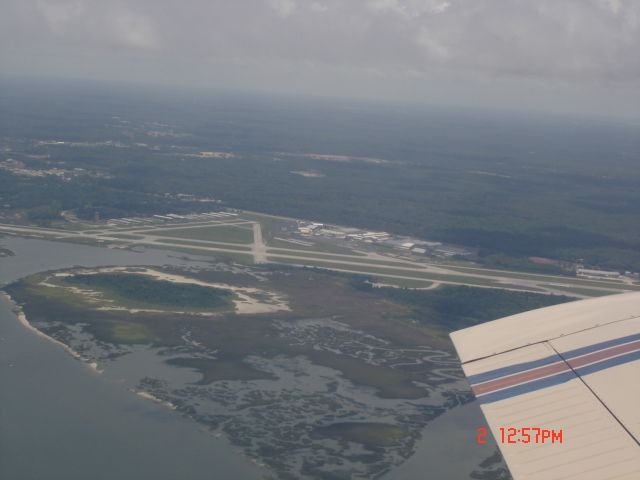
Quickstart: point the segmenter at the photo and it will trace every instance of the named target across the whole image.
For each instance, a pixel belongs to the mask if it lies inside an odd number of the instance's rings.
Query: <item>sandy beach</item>
[[[93,371],[100,374],[103,371],[98,369],[98,365],[96,362],[92,362],[84,357],[79,353],[60,341],[47,335],[33,326],[28,320],[21,306],[16,303],[11,297],[10,295],[5,292],[0,292],[0,296],[1,294],[11,306],[13,311],[21,325],[38,336],[62,348],[70,355],[84,364]]]

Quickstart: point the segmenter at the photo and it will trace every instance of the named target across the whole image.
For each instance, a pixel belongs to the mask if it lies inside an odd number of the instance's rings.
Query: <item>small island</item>
[[[437,416],[472,399],[447,337],[449,331],[487,318],[569,300],[565,297],[464,287],[444,287],[434,290],[374,288],[367,277],[285,266],[242,266],[235,264],[218,264],[210,268],[151,267],[147,266],[76,268],[34,274],[5,287],[26,325],[36,329],[100,372],[116,368],[130,390],[190,417],[216,434],[223,434],[257,463],[267,466],[281,478],[342,478],[349,475],[370,478],[380,475],[411,456],[425,426]]]

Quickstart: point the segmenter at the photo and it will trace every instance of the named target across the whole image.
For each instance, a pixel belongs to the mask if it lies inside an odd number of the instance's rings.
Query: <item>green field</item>
[[[340,440],[354,442],[362,444],[370,448],[382,447],[394,444],[411,433],[406,427],[383,423],[365,422],[343,422],[332,424],[314,429],[314,434],[320,437],[336,438]]]
[[[379,283],[393,285],[402,288],[409,288],[422,289],[427,288],[432,286],[437,282],[433,282],[426,280],[417,280],[401,279],[397,278],[393,279],[386,279],[382,278],[384,279],[379,279]]]
[[[558,291],[565,292],[570,295],[571,294],[582,295],[590,297],[598,297],[603,296],[620,294],[626,292],[620,292],[608,291],[592,289],[582,288],[562,287],[554,286],[553,289]]]
[[[107,233],[109,234],[103,234],[104,236],[128,240],[140,240],[144,238],[144,237],[137,235],[125,234],[115,233],[117,234],[113,234]]]
[[[249,265],[254,263],[254,258],[252,254],[244,253],[238,249],[238,253],[204,250],[194,248],[182,247],[178,247],[171,245],[164,246],[160,244],[149,248],[154,248],[173,251],[174,252],[179,252],[191,255],[210,257],[214,259],[221,260],[230,261],[242,264],[247,264]],[[232,249],[235,247],[224,247],[227,248]]]
[[[385,266],[396,267],[403,270],[414,271],[422,271],[424,267],[414,264],[408,264],[408,263],[390,260],[382,260],[369,258],[364,256],[360,257],[349,255],[326,253],[318,253],[310,251],[295,250],[285,251],[272,249],[268,249],[268,255],[272,257],[285,259],[288,256],[302,257],[298,261],[305,261],[306,259],[324,261],[333,261],[356,262],[360,264],[369,265],[373,267],[378,266]],[[289,260],[293,263],[298,259],[290,258]]]
[[[382,288],[372,289],[366,284],[360,284],[360,288],[372,291],[376,296],[388,298],[405,305],[410,305],[413,309],[416,320],[425,325],[438,325],[446,331],[461,329],[469,326],[515,314],[522,311],[531,310],[566,302],[574,300],[564,295],[542,295],[537,293],[523,292],[513,292],[504,290],[475,288],[466,286],[453,286],[445,285],[437,289],[424,291],[393,288]]]
[[[132,307],[149,308],[168,307],[191,311],[204,311],[232,309],[234,296],[230,291],[217,288],[203,286],[195,284],[185,284],[155,279],[146,275],[131,273],[111,273],[79,274],[55,279],[60,283],[101,292],[108,299],[115,301],[117,305]]]
[[[203,242],[181,239],[156,239],[155,242],[158,243],[164,243],[177,244],[187,246],[210,248],[215,248],[232,249],[240,251],[238,252],[245,251],[249,252],[252,248],[243,244],[233,245],[222,244],[214,242]],[[168,245],[167,248],[173,248]]]
[[[626,284],[616,281],[604,281],[584,279],[573,276],[552,276],[539,274],[520,272],[512,272],[499,270],[487,269],[472,267],[466,267],[443,265],[445,268],[462,273],[474,273],[484,275],[501,276],[507,278],[514,278],[535,280],[537,281],[559,283],[565,282],[578,285],[609,288],[625,290],[640,290],[640,285],[632,285]]]
[[[151,235],[176,238],[181,238],[195,240],[199,240],[249,244],[253,242],[253,232],[250,226],[245,225],[239,226],[222,225],[220,226],[211,226],[188,228],[171,229],[149,230],[143,232]]]
[[[331,352],[322,351],[320,352],[311,350],[305,353],[314,363],[337,370],[346,378],[358,385],[374,388],[379,396],[383,398],[396,398],[417,399],[429,396],[424,390],[413,383],[413,377],[391,368],[371,365],[360,360],[343,355],[338,355]]]
[[[291,220],[281,219],[274,216],[261,214],[254,212],[243,211],[239,220],[243,220],[254,221],[260,223],[263,237],[266,242],[275,235],[277,236],[275,231],[278,224],[283,223],[289,223],[294,222]]]
[[[164,266],[162,273],[185,276],[194,280],[276,292],[286,299],[289,311],[243,314],[227,309],[205,317],[185,308],[185,304],[212,307],[229,297],[210,294],[209,287],[160,281],[141,274],[141,267],[92,274],[76,269],[33,275],[4,287],[36,328],[77,350],[97,356],[101,368],[110,369],[111,361],[102,360],[136,345],[146,349],[156,363],[186,370],[187,386],[180,371],[154,368],[147,373],[142,364],[135,380],[140,390],[172,403],[178,411],[203,425],[227,434],[232,442],[275,470],[287,473],[279,461],[302,449],[322,449],[332,440],[336,448],[331,457],[345,464],[352,460],[353,448],[365,448],[367,462],[382,466],[382,461],[410,448],[431,419],[457,402],[453,397],[434,395],[454,384],[457,396],[462,373],[455,365],[449,331],[528,309],[566,301],[565,297],[463,287],[446,287],[425,291],[390,288],[372,288],[360,276],[271,265],[236,273],[236,269],[213,268],[194,271]],[[100,291],[117,305],[147,305],[155,311],[104,309],[82,290]],[[257,438],[256,427],[270,433],[267,445],[251,451],[252,440]],[[45,286],[43,282],[79,287],[83,290]],[[211,399],[218,410],[213,416],[207,408]],[[434,350],[444,360],[427,359]],[[277,478],[302,478],[296,475]]]
[[[277,114],[278,107],[229,106],[225,123],[209,113],[216,103],[202,98],[202,103],[180,111],[138,98],[128,103],[135,119],[127,132],[106,126],[102,114],[123,104],[118,95],[96,95],[98,102],[88,97],[81,107],[82,115],[62,115],[51,99],[76,98],[75,89],[42,97],[42,92],[32,91],[34,105],[27,105],[9,92],[2,112],[9,118],[24,118],[25,122],[6,122],[7,155],[21,155],[31,169],[39,166],[29,157],[45,155],[53,168],[97,170],[118,179],[98,182],[92,177],[79,176],[71,183],[50,177],[20,178],[1,170],[0,183],[6,218],[21,218],[20,222],[61,227],[61,212],[71,212],[81,221],[172,213],[187,214],[221,208],[198,201],[186,201],[166,192],[180,192],[223,199],[226,207],[261,213],[247,213],[262,224],[266,242],[290,217],[393,233],[477,248],[489,265],[497,254],[523,261],[534,255],[609,269],[640,270],[640,164],[634,154],[640,147],[637,127],[623,122],[577,122],[567,119],[504,115],[486,111],[471,115],[453,110],[444,115],[431,109],[408,110],[369,105],[346,109],[342,103],[317,116],[317,105],[301,100],[290,103],[288,115]],[[180,148],[195,150],[224,148],[235,153],[238,158],[204,162],[196,158],[176,160],[176,146],[163,137],[149,142],[141,118],[166,116],[168,120],[194,135],[181,141]],[[100,144],[79,149],[72,144],[42,145],[25,139],[62,137],[70,131],[79,142],[105,137],[129,145],[146,142],[147,147],[118,148]],[[320,152],[339,155],[370,156],[390,161],[377,164],[320,161],[307,155]],[[300,168],[323,172],[322,181],[312,181],[289,173]],[[72,224],[67,228],[94,228],[87,224]],[[611,145],[620,146],[620,154],[611,154]],[[287,153],[274,161],[273,151]]]
[[[305,242],[313,243],[313,246],[307,246],[291,242],[287,242],[279,239],[270,239],[266,242],[269,247],[288,249],[294,249],[304,251],[327,253],[341,254],[357,256],[365,256],[365,254],[351,250],[351,249],[337,245],[324,241],[319,241],[315,239],[304,239]]]
[[[197,383],[201,385],[208,385],[216,381],[229,380],[242,381],[253,380],[274,379],[273,376],[252,367],[249,364],[237,359],[232,361],[219,359],[199,358],[182,357],[168,360],[167,363],[171,365],[195,370],[202,375],[202,379]]]
[[[408,269],[384,268],[376,268],[375,265],[361,265],[343,264],[327,261],[312,259],[305,259],[303,260],[280,258],[275,255],[267,255],[270,260],[278,263],[299,265],[339,270],[351,270],[356,271],[365,275],[370,274],[382,277],[389,276],[402,276],[413,277],[409,280],[419,280],[423,278],[426,281],[437,281],[466,283],[483,286],[503,286],[507,288],[524,288],[516,285],[501,284],[491,279],[485,279],[474,277],[448,275],[428,272],[424,272]]]

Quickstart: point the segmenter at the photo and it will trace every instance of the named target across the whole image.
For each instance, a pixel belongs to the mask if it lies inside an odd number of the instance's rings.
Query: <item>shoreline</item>
[[[157,404],[161,405],[174,411],[177,411],[177,406],[170,402],[161,399],[148,392],[141,390],[137,390],[133,388],[130,388],[129,391],[146,400],[151,401]]]
[[[28,320],[23,310],[7,292],[0,290],[0,296],[3,296],[10,305],[13,312],[21,325],[28,330],[38,336],[60,347],[68,354],[75,359],[79,361],[93,372],[98,374],[102,374],[103,370],[99,369],[97,362],[92,362],[64,343],[44,333],[32,325]],[[161,399],[145,391],[133,389],[128,389],[141,398],[163,406],[177,412],[177,406],[167,401]]]
[[[32,325],[28,320],[21,306],[17,304],[11,296],[6,291],[0,291],[0,296],[3,296],[10,305],[12,311],[22,326],[36,335],[60,347],[75,359],[79,361],[89,369],[96,373],[101,374],[103,371],[99,369],[97,362],[92,362],[70,347],[62,342],[44,333]]]
[[[21,306],[4,290],[0,290],[0,294],[10,305],[13,312],[21,325],[29,331],[61,348],[74,359],[79,361],[93,372],[98,374],[102,374],[103,370],[99,369],[97,362],[92,362],[64,343],[44,333],[32,325],[28,320]],[[150,401],[160,405],[173,411],[177,411],[177,406],[170,402],[161,399],[148,392],[131,388],[130,391],[144,400]]]
[[[131,273],[150,277],[155,280],[166,281],[177,284],[189,284],[222,289],[233,292],[237,297],[233,301],[235,314],[257,314],[272,313],[291,310],[287,300],[282,294],[273,291],[252,287],[239,287],[220,282],[208,282],[178,274],[165,272],[160,269],[144,266],[103,266],[90,268],[76,267],[62,271],[47,272],[56,277],[72,276],[77,273],[88,274],[111,273]],[[142,312],[166,312],[162,310],[139,308],[131,308],[112,306],[105,306],[98,309],[127,311],[131,313]],[[173,313],[182,313],[201,316],[212,317],[219,316],[220,312],[188,312],[176,311]],[[268,301],[261,300],[259,296],[265,294],[269,297]]]

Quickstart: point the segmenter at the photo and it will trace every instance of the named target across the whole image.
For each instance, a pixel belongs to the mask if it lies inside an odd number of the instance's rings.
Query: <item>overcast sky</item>
[[[48,76],[189,85],[206,85],[350,97],[368,97],[430,103],[549,110],[572,113],[590,113],[640,118],[640,0],[73,0],[0,0],[0,74]]]

